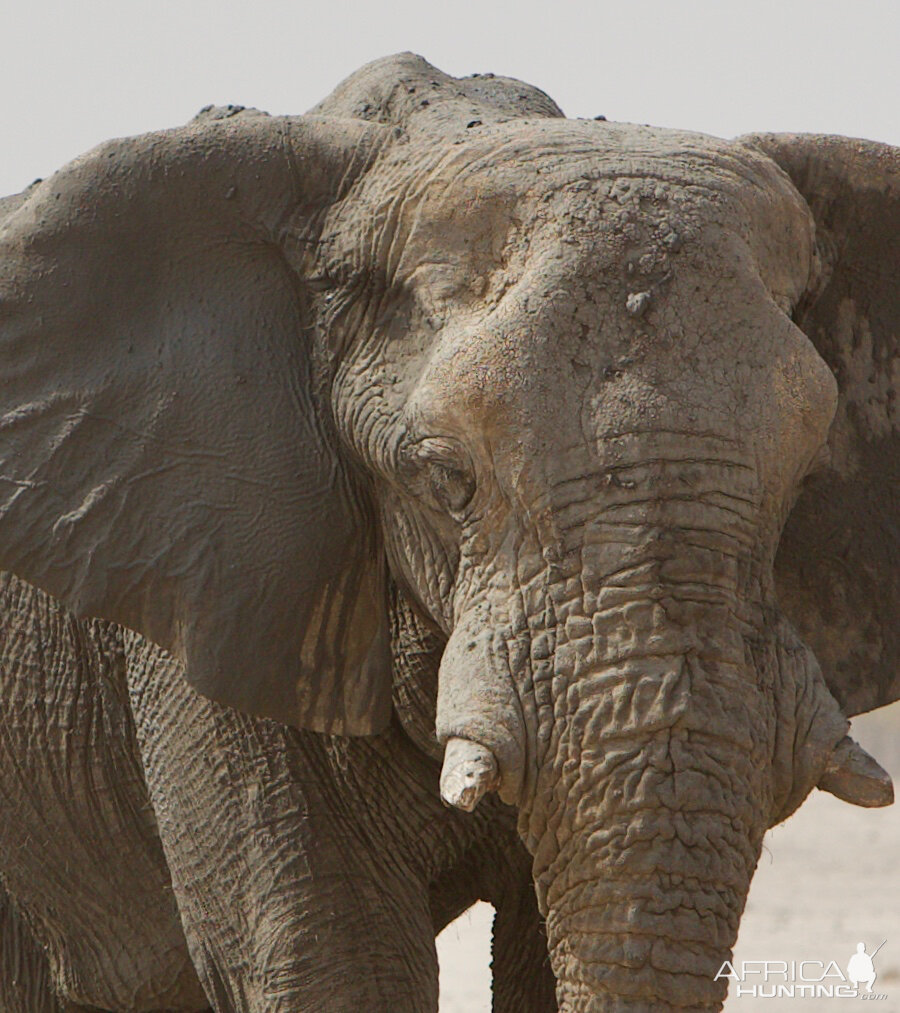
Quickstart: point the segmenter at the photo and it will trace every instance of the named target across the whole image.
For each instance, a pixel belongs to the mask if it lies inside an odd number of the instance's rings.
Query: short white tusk
[[[879,807],[892,804],[894,800],[893,784],[889,775],[865,750],[849,737],[844,737],[834,748],[825,770],[818,783],[818,787],[850,803],[865,807]]]
[[[494,755],[483,745],[464,738],[452,737],[447,740],[440,782],[441,799],[447,804],[468,812],[472,811],[486,792],[497,788],[500,780],[498,765]]]

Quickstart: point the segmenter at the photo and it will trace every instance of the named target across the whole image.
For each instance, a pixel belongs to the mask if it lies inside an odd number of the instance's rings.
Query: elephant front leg
[[[492,958],[493,986],[493,1013],[555,1013],[558,1009],[556,994],[556,980],[550,964],[545,926],[537,907],[530,869],[526,869],[525,874],[518,883],[514,883],[495,901],[496,913],[493,925]]]
[[[6,1013],[62,1013],[66,1008],[55,992],[46,953],[39,945],[6,893],[0,887],[0,1008]]]
[[[436,934],[477,901],[486,901],[495,908],[492,936],[492,1013],[557,1013],[556,980],[550,964],[545,926],[538,909],[531,870],[531,858],[516,833],[515,811],[502,805],[496,797],[487,797],[473,819],[484,818],[484,824],[474,829],[473,837],[456,862],[431,884],[431,906]]]
[[[25,920],[4,890],[0,887],[0,1010],[4,1013],[97,1013],[91,1008],[73,1003],[60,997],[55,990],[48,955],[35,938]]]
[[[341,1013],[345,1011],[432,1013],[437,1009],[437,967],[426,889],[398,854],[385,861],[384,852],[368,840],[354,812],[352,774],[339,783],[329,762],[327,737],[295,731],[212,704],[190,689],[169,657],[136,638],[129,646],[129,691],[149,788],[191,954],[208,996],[217,1011]]]
[[[531,869],[532,859],[514,832],[503,847],[498,840],[497,857],[486,864],[487,876],[483,870],[483,895],[496,909],[492,937],[492,973],[493,1013],[557,1013],[556,982],[550,963],[545,925],[538,909]]]

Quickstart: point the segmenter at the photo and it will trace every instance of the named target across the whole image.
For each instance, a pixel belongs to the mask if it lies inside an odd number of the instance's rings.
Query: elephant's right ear
[[[835,136],[767,134],[742,138],[768,154],[790,177],[812,211],[823,269],[821,281],[796,310],[795,319],[835,374],[838,386],[838,409],[828,437],[829,465],[808,481],[785,527],[776,561],[776,578],[782,606],[820,660],[827,683],[848,716],[900,699],[900,149],[883,144]]]
[[[304,285],[284,260],[282,240],[295,229],[307,240],[331,203],[341,198],[374,157],[382,127],[310,117],[279,119],[256,115],[201,119],[186,128],[110,143],[79,159],[11,205],[0,227],[0,566],[47,590],[80,616],[99,616],[135,629],[168,649],[184,663],[186,677],[200,692],[226,704],[300,727],[340,734],[368,734],[384,727],[390,715],[390,667],[382,547],[365,498],[342,463],[318,389]]]

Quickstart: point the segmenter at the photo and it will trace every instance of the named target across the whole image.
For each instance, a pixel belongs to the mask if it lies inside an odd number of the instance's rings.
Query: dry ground
[[[765,848],[751,890],[734,961],[836,960],[844,971],[858,941],[864,941],[870,953],[884,939],[888,940],[876,958],[875,992],[888,995],[874,1007],[860,1006],[860,999],[760,999],[730,995],[725,1013],[799,1013],[803,1010],[844,1013],[870,1008],[886,1013],[900,1013],[900,805],[884,810],[861,810],[816,791],[793,817],[767,834]],[[490,1009],[490,927],[493,911],[488,905],[478,904],[450,926],[437,939],[441,970],[441,1013],[487,1013]],[[853,721],[854,736],[891,772],[900,796],[900,703]]]

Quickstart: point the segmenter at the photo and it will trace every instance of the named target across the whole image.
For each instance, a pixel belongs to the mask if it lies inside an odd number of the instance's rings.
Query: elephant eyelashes
[[[428,438],[417,443],[411,448],[407,460],[426,486],[428,492],[437,505],[452,513],[461,513],[472,499],[475,491],[475,479],[465,451],[454,441],[442,438]]]

